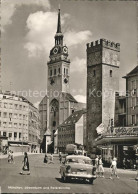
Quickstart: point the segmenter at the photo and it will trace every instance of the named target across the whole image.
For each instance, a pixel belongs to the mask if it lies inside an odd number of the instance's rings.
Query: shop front
[[[105,133],[99,136],[95,141],[96,144],[99,149],[101,149],[102,156],[105,163],[105,165],[109,166],[111,161],[113,157],[116,157],[118,162],[118,167],[129,168],[133,168],[136,164],[136,159],[138,152],[138,127],[117,127],[119,128],[114,128],[112,133]]]

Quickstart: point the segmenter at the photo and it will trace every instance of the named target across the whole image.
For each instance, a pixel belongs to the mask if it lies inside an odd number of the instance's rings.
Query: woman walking
[[[23,172],[28,172],[27,175],[31,175],[30,174],[29,161],[27,153],[25,151],[24,156],[23,164],[22,171],[21,170],[20,174],[23,174]]]
[[[110,178],[111,180],[114,174],[117,178],[119,178],[117,172],[117,159],[115,158],[114,157],[110,167],[112,170]]]
[[[102,158],[103,157],[99,156],[99,170],[98,168],[99,172],[99,177],[105,178],[104,177],[104,170],[103,165]]]

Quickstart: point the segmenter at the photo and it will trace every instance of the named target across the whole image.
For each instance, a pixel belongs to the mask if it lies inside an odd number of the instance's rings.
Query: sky
[[[86,44],[99,39],[104,38],[120,44],[120,62],[119,77],[120,91],[125,91],[125,81],[122,77],[131,71],[137,64],[137,39],[138,35],[137,28],[137,6],[135,1],[111,1],[67,0],[2,0],[1,5],[1,54],[2,76],[2,89],[5,91],[10,90],[18,92],[21,91],[45,91],[47,87],[47,62],[49,58],[50,49],[54,46],[54,36],[56,32],[57,24],[57,18],[59,3],[61,10],[61,15],[62,31],[64,35],[64,44],[66,44],[69,50],[69,57],[71,61],[70,70],[71,68],[70,83],[70,92],[79,102],[86,102]],[[26,97],[37,106],[44,96],[33,96],[31,95]],[[26,93],[22,93],[25,97]]]

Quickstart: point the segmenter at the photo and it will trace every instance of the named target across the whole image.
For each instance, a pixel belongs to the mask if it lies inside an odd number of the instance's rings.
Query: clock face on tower
[[[50,83],[52,86],[55,82],[53,78],[51,80],[50,78]]]
[[[67,84],[68,83],[68,79],[66,78],[64,78],[64,83]]]
[[[56,46],[53,50],[53,53],[56,54],[58,53],[58,48]]]
[[[65,47],[63,47],[63,53],[67,54],[68,53],[68,49],[65,45]]]

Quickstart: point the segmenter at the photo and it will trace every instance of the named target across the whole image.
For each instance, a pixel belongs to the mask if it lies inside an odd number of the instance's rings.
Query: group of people
[[[95,159],[95,164],[96,168],[97,176],[100,177],[104,178],[104,171],[102,159],[101,155],[99,156],[97,155]],[[117,158],[116,160],[115,156],[111,162],[110,168],[111,170],[111,174],[110,178],[111,180],[114,175],[118,178],[119,178],[117,172]]]
[[[8,163],[15,163],[14,160],[14,158],[13,151],[9,150],[8,157]]]

